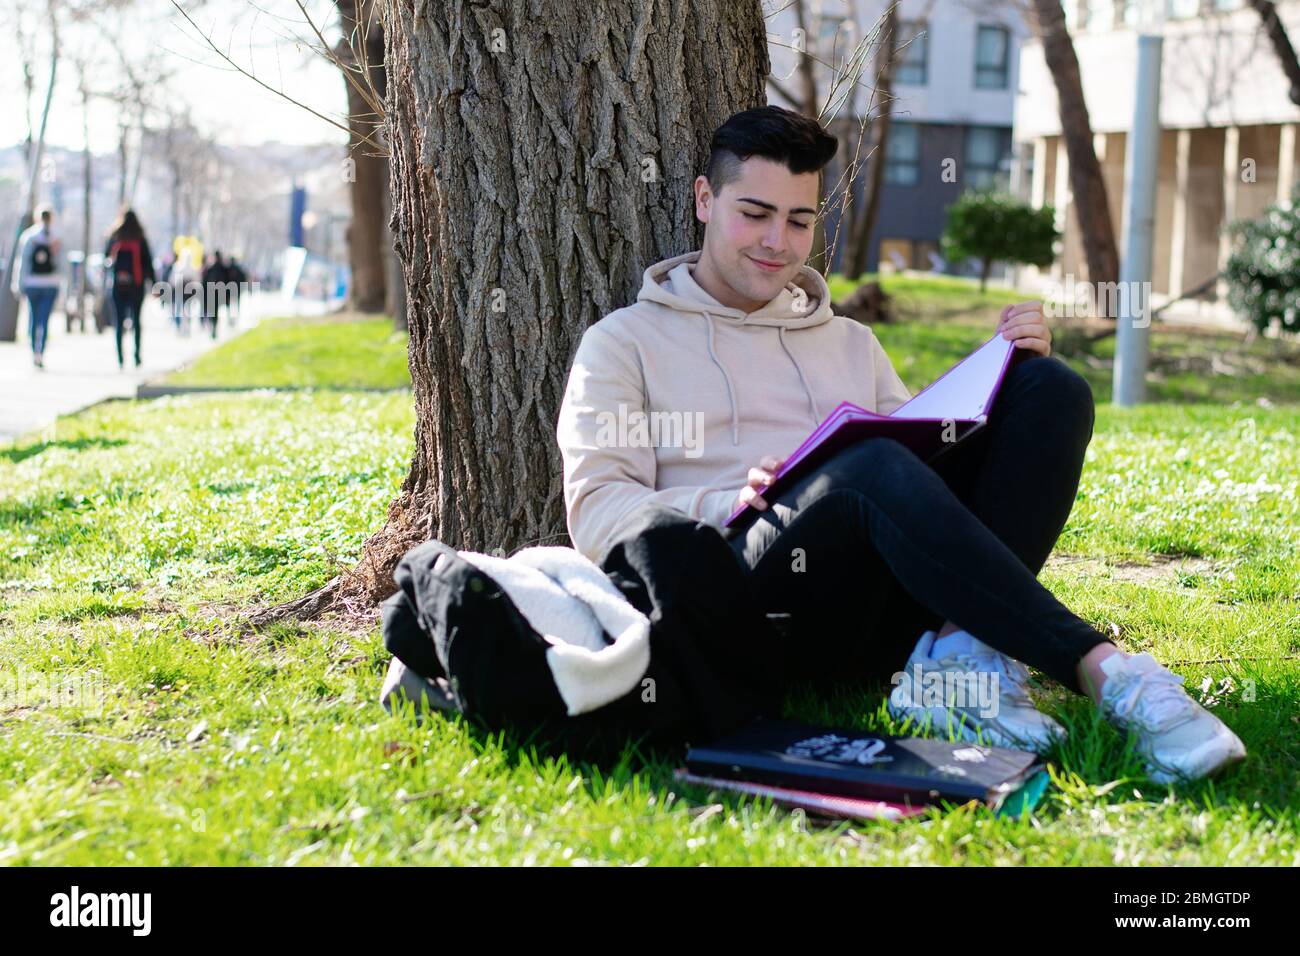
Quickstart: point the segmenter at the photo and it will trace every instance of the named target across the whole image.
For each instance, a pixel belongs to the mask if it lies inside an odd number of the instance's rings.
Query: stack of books
[[[923,814],[930,806],[979,802],[1005,816],[1016,817],[1032,809],[1048,785],[1047,775],[1035,752],[918,737],[897,737],[761,717],[738,731],[707,744],[689,748],[684,766],[676,771],[676,780],[717,790],[767,797],[781,804],[832,817],[896,820]]]

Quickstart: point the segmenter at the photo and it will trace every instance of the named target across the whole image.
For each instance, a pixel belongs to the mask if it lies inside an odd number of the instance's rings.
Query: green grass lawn
[[[886,293],[892,297],[899,316],[908,321],[962,317],[983,311],[993,317],[1005,306],[1032,297],[1001,285],[990,285],[984,292],[980,292],[976,281],[960,277],[943,275],[901,274],[887,274],[882,278],[878,273],[864,273],[859,281],[879,281]],[[857,284],[836,273],[826,277],[833,299],[838,301],[848,296]]]
[[[1195,332],[1156,323],[1150,331],[1148,393],[1149,401],[1220,404],[1300,403],[1300,343],[1259,338],[1247,346],[1240,334]],[[992,285],[981,295],[975,282],[957,277],[890,275],[881,280],[883,289],[895,299],[901,321],[872,327],[912,391],[930,382],[969,352],[972,344],[993,335],[1002,307],[1035,296]],[[1114,335],[1088,344],[1081,332],[1063,320],[1052,319],[1054,350],[1091,383],[1098,402],[1110,401],[1115,350]],[[834,275],[828,282],[836,299],[846,296],[853,285]]]
[[[387,659],[377,626],[348,628],[338,621],[247,630],[236,613],[303,593],[355,558],[366,533],[379,525],[410,461],[413,413],[409,394],[322,390],[195,395],[105,404],[59,422],[54,432],[0,449],[0,702],[0,862],[40,864],[422,863],[881,864],[1300,864],[1297,813],[1300,809],[1300,548],[1300,406],[1277,394],[1274,407],[1255,406],[1252,386],[1234,391],[1242,405],[1168,402],[1125,411],[1102,404],[1075,511],[1042,580],[1066,603],[1131,651],[1147,650],[1172,665],[1246,741],[1251,759],[1214,780],[1170,790],[1147,782],[1122,739],[1081,700],[1046,686],[1040,703],[1068,726],[1071,739],[1051,756],[1055,783],[1031,818],[1010,820],[976,808],[937,810],[909,823],[817,825],[767,803],[674,784],[668,755],[629,752],[617,763],[597,766],[539,754],[506,735],[484,735],[458,720],[387,715],[375,700]],[[984,337],[978,322],[935,322],[881,329],[881,337],[914,390]],[[827,699],[797,689],[786,702],[787,716],[893,730],[879,692],[848,685]],[[319,386],[356,384],[357,371],[329,357],[297,373]],[[248,335],[208,357],[218,371],[225,356],[242,355],[240,368],[269,369]]]
[[[339,315],[270,319],[260,323],[249,331],[198,358],[194,363],[168,376],[159,384],[172,386],[234,388],[266,387],[287,388],[384,389],[410,387],[405,333],[394,331],[392,320],[384,317],[361,317],[346,313]]]

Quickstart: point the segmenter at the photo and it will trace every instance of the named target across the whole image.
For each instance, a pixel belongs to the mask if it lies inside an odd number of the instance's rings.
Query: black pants
[[[141,313],[144,294],[144,287],[130,287],[123,289],[115,288],[112,293],[115,313],[115,339],[119,366],[124,364],[122,341],[124,323],[129,317],[133,326],[134,344],[134,358],[136,366],[141,363]]]
[[[1080,658],[1107,638],[1060,603],[1037,579],[1071,511],[1095,417],[1089,384],[1059,359],[1026,353],[1011,364],[984,428],[942,453],[930,466],[897,441],[877,437],[852,444],[770,501],[765,512],[747,511],[727,537],[749,571],[755,592],[768,614],[786,614],[786,675],[819,683],[844,679],[884,680],[900,669],[922,632],[948,619],[991,646],[1082,693],[1074,671]]]

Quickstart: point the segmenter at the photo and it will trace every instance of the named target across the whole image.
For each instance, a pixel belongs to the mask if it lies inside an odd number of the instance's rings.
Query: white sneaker
[[[903,672],[894,675],[895,686],[887,702],[888,713],[899,721],[910,718],[919,725],[953,733],[964,740],[977,740],[982,732],[984,741],[993,745],[1043,752],[1066,737],[1066,730],[1053,719],[1035,708],[1028,694],[1028,670],[1023,664],[995,651],[991,653],[958,653],[936,660],[929,656],[936,634],[933,630],[925,632],[910,656]]]
[[[1204,777],[1246,757],[1245,745],[1222,721],[1192,699],[1182,687],[1184,678],[1162,666],[1147,652],[1129,657],[1115,653],[1101,662],[1101,669],[1106,674],[1100,705],[1105,716],[1122,731],[1136,732],[1136,749],[1143,756],[1150,778],[1161,785]]]

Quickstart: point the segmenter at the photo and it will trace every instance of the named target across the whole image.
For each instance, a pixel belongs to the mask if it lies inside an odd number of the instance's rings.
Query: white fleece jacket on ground
[[[628,693],[641,679],[650,665],[650,620],[627,600],[598,566],[571,548],[538,546],[520,550],[508,558],[461,550],[459,555],[492,578],[506,593],[530,625],[550,644],[545,657],[557,688],[571,716],[594,710]]]
[[[752,314],[722,305],[696,283],[692,273],[699,251],[662,261],[646,270],[637,303],[612,312],[586,330],[574,357],[555,432],[564,464],[564,492],[569,533],[580,552],[599,563],[631,511],[652,498],[720,528],[735,507],[748,472],[766,456],[787,457],[840,402],[847,401],[886,415],[912,397],[869,327],[831,312],[829,290],[821,274],[807,265],[774,300]]]

